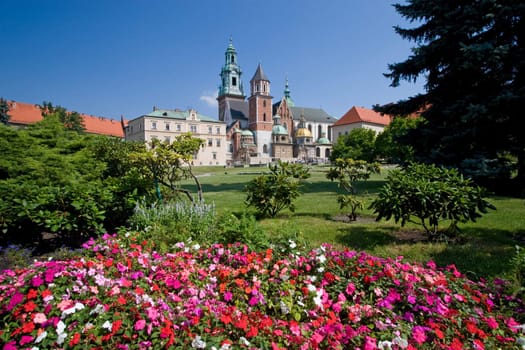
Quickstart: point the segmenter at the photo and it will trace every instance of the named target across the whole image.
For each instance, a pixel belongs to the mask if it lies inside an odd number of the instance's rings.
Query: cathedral
[[[250,94],[246,98],[242,77],[242,72],[237,57],[237,53],[231,38],[225,53],[225,61],[220,73],[221,81],[217,98],[219,120],[226,123],[228,143],[227,158],[234,164],[250,165],[265,164],[278,160],[297,162],[326,162],[330,154],[332,146],[331,139],[331,127],[337,119],[330,116],[322,109],[295,106],[291,96],[287,80],[283,97],[274,104],[270,89],[270,81],[259,63],[249,83]]]

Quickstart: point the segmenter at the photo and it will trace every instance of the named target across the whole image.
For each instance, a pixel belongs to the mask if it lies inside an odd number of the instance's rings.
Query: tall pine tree
[[[7,101],[2,98],[0,98],[0,123],[2,123],[6,126],[10,118],[9,113],[8,115],[9,110],[9,106],[7,102]]]
[[[402,37],[415,43],[412,54],[403,62],[389,65],[389,73],[385,74],[391,81],[392,86],[398,86],[402,80],[413,81],[422,77],[426,79],[425,92],[391,104],[374,107],[378,111],[394,115],[405,115],[422,110],[423,122],[404,139],[414,147],[417,160],[456,167],[485,184],[501,183],[517,173],[513,180],[525,190],[525,136],[522,118],[525,101],[525,2],[518,0],[409,0],[404,4],[394,4],[395,10],[417,27],[407,29],[395,27],[395,31]]]

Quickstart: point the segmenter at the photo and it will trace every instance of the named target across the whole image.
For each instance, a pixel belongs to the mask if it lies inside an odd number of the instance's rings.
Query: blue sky
[[[248,94],[249,82],[260,62],[270,81],[274,102],[282,98],[287,76],[292,96],[297,106],[322,108],[337,119],[354,105],[370,108],[375,104],[390,103],[422,91],[422,82],[412,83],[404,82],[397,88],[390,87],[390,81],[383,76],[388,64],[403,61],[408,57],[413,44],[402,39],[394,33],[393,26],[410,27],[393,8],[389,0],[170,0],[32,0],[1,0],[0,5],[0,36],[2,40],[0,55],[0,97],[37,104],[46,101],[80,112],[100,116],[131,119],[151,111],[153,106],[171,109],[193,108],[208,116],[218,118],[215,97],[220,80],[219,74],[224,61],[224,54],[231,36],[238,55],[238,62],[243,72],[242,79]]]

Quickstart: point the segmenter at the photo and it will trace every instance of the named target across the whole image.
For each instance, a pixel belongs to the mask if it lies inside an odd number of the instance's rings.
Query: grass
[[[461,224],[462,238],[461,243],[451,244],[426,242],[418,226],[410,224],[403,228],[392,221],[376,222],[372,211],[368,209],[361,211],[359,221],[352,223],[344,223],[333,218],[342,214],[336,201],[336,196],[339,191],[337,184],[325,178],[327,167],[313,167],[307,184],[303,189],[303,195],[296,200],[296,212],[282,211],[276,218],[260,220],[260,223],[268,233],[277,234],[283,230],[300,232],[312,244],[328,243],[341,247],[366,251],[374,255],[387,257],[404,256],[407,260],[424,263],[432,259],[440,266],[455,264],[459,269],[473,278],[486,278],[505,277],[511,269],[510,260],[514,254],[516,244],[525,245],[525,200],[502,197],[490,197],[489,200],[497,207],[496,211],[491,211],[474,223]],[[235,168],[201,167],[196,169],[203,187],[204,197],[207,202],[214,202],[218,213],[240,213],[246,210],[244,187],[252,178],[264,172],[266,168]],[[356,183],[357,191],[367,206],[372,200],[384,181],[384,175],[374,175],[369,181]]]

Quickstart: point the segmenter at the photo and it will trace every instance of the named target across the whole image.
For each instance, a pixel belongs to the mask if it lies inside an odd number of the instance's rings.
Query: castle
[[[321,109],[296,106],[291,97],[287,80],[282,100],[273,103],[270,87],[270,81],[259,64],[250,82],[250,95],[246,99],[242,77],[242,71],[238,63],[237,54],[231,39],[225,53],[225,62],[220,73],[221,81],[217,98],[219,120],[226,124],[227,142],[227,152],[226,159],[235,164],[265,164],[278,159],[286,161],[323,162],[327,160],[330,155],[332,146],[331,139],[331,126],[337,120]]]

